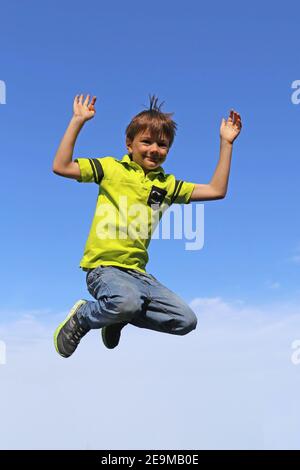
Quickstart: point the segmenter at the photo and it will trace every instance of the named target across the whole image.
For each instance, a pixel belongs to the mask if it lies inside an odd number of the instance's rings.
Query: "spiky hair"
[[[150,101],[149,111],[154,111],[161,112],[161,107],[163,106],[164,102],[164,100],[160,105],[156,104],[158,103],[158,97],[154,96],[156,95],[150,95],[149,93],[149,103]]]
[[[176,135],[177,125],[171,118],[174,113],[163,113],[161,109],[164,103],[158,104],[158,96],[149,94],[149,99],[150,105],[143,111],[133,117],[126,129],[126,137],[132,141],[137,134],[148,129],[153,136],[159,138],[163,136],[167,137],[169,141],[169,148],[172,144],[175,136]]]

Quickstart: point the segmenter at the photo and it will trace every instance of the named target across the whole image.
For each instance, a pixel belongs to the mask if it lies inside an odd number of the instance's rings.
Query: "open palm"
[[[84,121],[91,119],[95,116],[96,112],[95,108],[94,106],[97,98],[94,95],[93,97],[90,103],[89,104],[90,99],[90,95],[87,95],[85,100],[83,101],[84,96],[82,94],[80,95],[76,95],[74,99],[73,108],[74,116],[81,118]]]
[[[223,117],[220,129],[220,137],[230,143],[233,143],[234,141],[238,136],[241,130],[242,126],[241,118],[239,114],[235,111],[231,109],[227,122]]]

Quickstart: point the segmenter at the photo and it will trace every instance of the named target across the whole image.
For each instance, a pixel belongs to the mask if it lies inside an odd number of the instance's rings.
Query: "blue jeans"
[[[86,279],[88,291],[97,301],[89,301],[80,307],[78,314],[79,321],[93,329],[101,328],[105,326],[123,322],[142,328],[178,335],[184,335],[196,328],[197,319],[194,313],[186,303],[179,297],[160,283],[150,274],[112,266],[99,266],[87,272]]]

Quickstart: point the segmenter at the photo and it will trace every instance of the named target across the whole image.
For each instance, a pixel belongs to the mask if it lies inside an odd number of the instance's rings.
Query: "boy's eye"
[[[161,148],[162,147],[166,148],[167,146],[167,144],[163,142],[161,142],[158,144]],[[148,140],[144,140],[145,141],[141,141],[143,142],[141,143],[150,144],[152,143]]]

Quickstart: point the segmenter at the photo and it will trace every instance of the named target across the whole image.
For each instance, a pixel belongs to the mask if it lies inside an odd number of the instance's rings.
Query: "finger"
[[[233,120],[233,110],[231,110],[229,114],[228,121],[232,122]]]
[[[241,124],[241,118],[239,114],[237,113],[236,117],[236,121],[240,124]]]
[[[234,127],[238,130],[240,130],[242,126],[240,119],[239,121],[238,119],[234,125]]]
[[[236,123],[238,116],[237,117],[237,113],[234,109],[233,111],[233,119],[234,125]]]
[[[239,113],[235,111],[236,120],[240,120],[241,118],[240,114]]]
[[[74,99],[74,104],[77,104],[78,102],[79,95],[76,95]]]
[[[89,98],[90,100],[90,95],[88,94],[84,102],[84,106],[88,106]]]
[[[236,125],[237,123],[238,117],[236,112],[234,110],[233,115],[233,124]]]
[[[241,118],[240,114],[236,112],[235,115],[236,121],[236,123],[240,128],[242,124],[241,122]]]
[[[94,109],[94,105],[96,101],[97,97],[95,96],[93,96],[92,100],[89,106],[88,107],[89,110],[96,112],[95,107]]]
[[[81,94],[79,98],[78,104],[79,102],[82,106],[83,98],[83,94]]]

